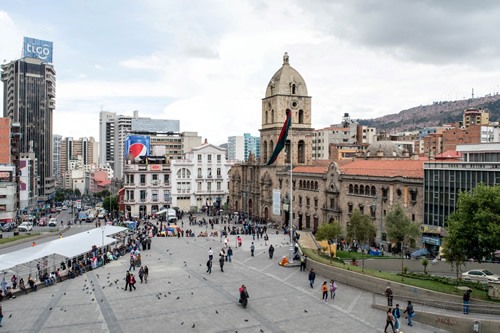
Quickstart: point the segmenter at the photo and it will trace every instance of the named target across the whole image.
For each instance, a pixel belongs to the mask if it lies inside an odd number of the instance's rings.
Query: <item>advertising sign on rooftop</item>
[[[43,61],[48,63],[52,63],[53,47],[53,42],[46,41],[27,37],[24,37],[23,49],[23,53],[25,58],[32,58],[39,59]]]
[[[137,161],[141,160],[141,157],[149,156],[150,152],[150,137],[148,136],[131,135],[126,138],[125,143],[125,150],[124,155],[126,159],[133,159]]]

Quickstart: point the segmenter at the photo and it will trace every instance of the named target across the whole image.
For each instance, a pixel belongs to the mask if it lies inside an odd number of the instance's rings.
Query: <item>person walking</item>
[[[311,269],[308,276],[310,287],[312,288],[314,287],[314,283],[316,275],[316,272],[315,274],[314,269]]]
[[[229,262],[232,262],[233,251],[231,247],[229,245],[229,247],[227,251],[227,258]]]
[[[228,246],[229,240],[227,236],[225,236],[224,241],[224,248],[227,248]]]
[[[306,255],[302,255],[300,258],[300,271],[306,271],[306,267],[307,257]]]
[[[394,318],[392,314],[392,310],[393,309],[389,308],[386,314],[386,324],[384,329],[384,333],[387,333],[387,329],[389,325],[391,326],[392,330],[393,333],[395,333],[394,325],[393,324]]]
[[[211,274],[212,262],[212,261],[213,260],[209,259],[206,264],[207,266],[207,273],[210,274]]]
[[[408,321],[408,325],[411,326],[412,326],[412,319],[415,315],[415,313],[413,309],[413,304],[412,306],[411,301],[408,301],[408,304],[404,312],[402,313],[406,314],[406,317],[405,317]]]
[[[250,250],[251,248],[251,256],[254,257],[254,254],[255,246],[253,241],[251,244]]]
[[[147,283],[149,272],[149,270],[147,266],[144,266],[144,278],[146,285]]]
[[[125,280],[126,282],[124,290],[126,291],[130,285],[130,273],[128,270],[126,273]]]
[[[388,306],[392,307],[393,301],[393,294],[392,289],[388,286],[385,291],[385,293],[384,293],[387,298],[387,300]]]
[[[272,259],[273,257],[274,252],[274,248],[272,244],[271,244],[268,251],[269,253],[269,259]]]
[[[141,285],[143,283],[144,275],[144,268],[141,266],[138,273],[140,280]]]
[[[399,307],[399,304],[396,304],[396,306],[393,310],[392,313],[394,320],[394,328],[396,332],[399,332],[399,325],[400,327],[399,319],[401,316],[401,311]]]
[[[240,297],[239,302],[242,304],[243,308],[246,308],[248,303],[248,300],[249,296],[245,285],[242,285],[239,290],[240,294]]]
[[[470,311],[469,307],[470,297],[471,289],[469,289],[464,293],[463,298],[463,313],[465,314],[469,314]]]
[[[11,278],[12,288],[15,289],[17,288],[17,276],[15,275],[14,274]]]
[[[130,279],[129,284],[130,292],[132,291],[132,287],[135,291],[136,289],[135,285],[136,281],[135,277],[133,273],[130,274]]]
[[[213,252],[211,247],[210,247],[208,252],[209,258],[209,260],[213,260]]]
[[[224,256],[220,256],[219,261],[221,272],[224,272],[223,268],[224,264]]]
[[[242,245],[242,239],[238,234],[237,239],[238,248],[239,247],[243,246]]]
[[[328,288],[327,281],[324,281],[321,287],[322,295],[322,300],[324,301],[328,301]]]
[[[330,295],[333,302],[334,299],[336,294],[337,286],[337,285],[333,279],[331,280],[330,281]]]

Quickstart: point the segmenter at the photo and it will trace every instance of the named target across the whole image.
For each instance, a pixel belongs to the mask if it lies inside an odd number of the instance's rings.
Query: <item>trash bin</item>
[[[475,321],[473,322],[472,331],[474,333],[480,333],[481,331],[481,325],[480,321]]]

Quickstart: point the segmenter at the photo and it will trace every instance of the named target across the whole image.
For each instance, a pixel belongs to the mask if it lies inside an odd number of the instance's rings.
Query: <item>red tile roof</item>
[[[458,152],[454,150],[451,150],[444,152],[435,156],[436,159],[454,159],[459,160],[461,156],[460,152]]]
[[[323,174],[327,172],[328,171],[328,167],[316,166],[299,166],[293,168],[293,173],[306,173],[319,174]]]
[[[344,164],[340,165],[341,173],[347,175],[356,175],[382,177],[392,177],[419,178],[423,179],[424,173],[423,167],[424,163],[428,159],[412,160],[364,160],[360,159]]]

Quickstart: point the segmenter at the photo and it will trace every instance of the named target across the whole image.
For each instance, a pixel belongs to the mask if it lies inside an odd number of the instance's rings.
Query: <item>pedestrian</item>
[[[300,271],[306,271],[306,267],[307,257],[306,255],[302,255],[300,258]]]
[[[220,269],[221,267],[221,272],[224,272],[223,268],[224,264],[224,256],[221,256],[219,259]]]
[[[242,239],[238,234],[237,239],[238,248],[239,247],[243,246],[242,245]]]
[[[389,308],[386,314],[386,324],[384,329],[384,333],[387,333],[387,329],[389,325],[391,326],[392,330],[393,333],[395,333],[394,325],[393,324],[394,318],[392,314],[392,310],[393,309]]]
[[[268,234],[267,236],[267,232],[264,236],[265,246],[267,246],[267,242],[269,239]]]
[[[399,307],[399,304],[396,304],[396,306],[393,310],[392,312],[394,320],[394,327],[396,332],[399,332],[399,325],[400,327],[399,319],[401,316],[401,311]]]
[[[332,279],[331,281],[330,279],[330,295],[333,302],[334,299],[336,294],[337,286],[336,282]]]
[[[309,273],[309,276],[308,276],[310,287],[312,288],[314,287],[314,283],[316,275],[316,272],[315,274],[314,269],[311,269]]]
[[[135,284],[136,282],[135,277],[133,273],[130,274],[130,279],[129,283],[130,293],[132,290],[133,287],[135,291],[136,289]]]
[[[254,257],[254,254],[255,246],[253,241],[251,244],[250,250],[251,248],[251,256]]]
[[[17,285],[17,279],[16,275],[14,275],[11,277],[11,281],[13,289],[16,289]]]
[[[212,261],[213,260],[209,259],[206,264],[207,266],[207,271],[205,271],[209,274],[211,274],[212,262]]]
[[[229,247],[227,251],[227,257],[229,262],[232,262],[233,251],[231,247]]]
[[[469,307],[470,297],[471,289],[469,289],[464,293],[463,298],[463,313],[465,314],[469,314]]]
[[[274,252],[274,248],[272,244],[271,244],[268,251],[269,253],[269,259],[272,259],[273,257]]]
[[[0,327],[2,327],[1,322],[2,324],[3,316],[2,307],[0,303]]]
[[[30,274],[28,277],[28,283],[30,287],[32,292],[36,292],[37,291],[37,287],[36,283],[34,279]]]
[[[209,258],[209,260],[213,260],[213,252],[211,247],[210,247],[208,252]]]
[[[125,279],[126,283],[125,288],[124,290],[126,291],[129,286],[130,282],[130,273],[128,270],[126,273]]]
[[[229,240],[227,236],[225,236],[224,241],[224,248],[227,248],[228,246]]]
[[[408,325],[411,326],[412,326],[412,319],[415,315],[415,313],[413,309],[413,304],[412,306],[411,301],[408,301],[408,304],[404,312],[402,312],[406,314],[406,317],[405,317],[408,321]]]
[[[392,289],[388,286],[385,291],[385,295],[387,298],[387,300],[388,306],[392,307],[393,301],[393,294]]]
[[[249,296],[245,285],[243,285],[239,288],[240,296],[239,303],[241,303],[244,309],[245,307],[246,309],[248,302],[248,300]]]
[[[141,285],[143,283],[144,275],[144,268],[141,266],[139,270],[138,276],[139,275]]]
[[[322,300],[324,301],[328,301],[328,288],[327,281],[324,281],[324,282],[321,287],[322,295]]]
[[[24,280],[22,277],[19,281],[19,285],[20,291],[21,289],[24,293],[25,291],[25,294],[28,294],[24,281]]]
[[[129,271],[135,270],[135,260],[134,255],[132,252],[130,255],[130,262]]]
[[[144,266],[144,278],[146,285],[147,283],[148,276],[149,274],[149,270],[147,266]]]

